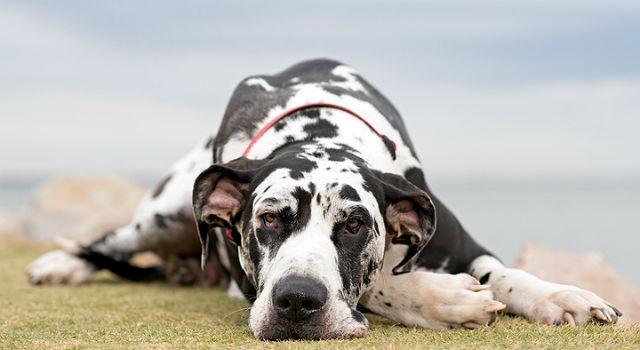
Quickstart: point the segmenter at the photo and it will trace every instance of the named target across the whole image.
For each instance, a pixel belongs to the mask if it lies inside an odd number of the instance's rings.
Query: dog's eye
[[[272,213],[266,213],[261,215],[261,218],[264,226],[269,229],[277,229],[278,225],[278,223],[276,215]]]
[[[346,224],[345,228],[347,232],[351,233],[352,234],[356,234],[358,233],[360,229],[362,224],[360,220],[356,219],[350,219]]]

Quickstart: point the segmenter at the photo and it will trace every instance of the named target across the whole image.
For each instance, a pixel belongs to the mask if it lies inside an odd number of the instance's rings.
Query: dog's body
[[[151,250],[163,256],[199,254],[202,245],[203,259],[217,259],[253,305],[249,323],[255,335],[262,339],[355,337],[366,333],[367,321],[356,309],[357,305],[404,324],[436,329],[460,327],[471,328],[490,323],[496,311],[506,307],[509,312],[549,324],[599,322],[615,322],[621,313],[593,293],[573,287],[543,281],[522,271],[507,268],[471,238],[451,212],[431,193],[400,115],[387,99],[349,67],[327,59],[303,62],[273,76],[253,76],[241,82],[233,94],[217,135],[202,142],[172,168],[158,187],[140,205],[131,224],[113,231],[76,254],[59,251],[47,254],[28,267],[31,282],[76,283],[87,281],[96,268],[107,268],[129,279],[148,279],[159,274],[154,270],[132,268],[125,263],[133,253]]]

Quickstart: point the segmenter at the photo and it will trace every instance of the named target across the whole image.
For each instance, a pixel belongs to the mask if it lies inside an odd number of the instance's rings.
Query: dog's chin
[[[261,340],[274,341],[291,339],[312,340],[337,339],[347,339],[364,337],[367,333],[368,329],[368,322],[364,316],[358,311],[352,309],[351,313],[353,316],[341,322],[315,322],[311,323],[303,322],[299,323],[285,322],[281,320],[275,319],[273,321],[269,318],[258,324],[252,324],[250,320],[250,326],[255,337]]]

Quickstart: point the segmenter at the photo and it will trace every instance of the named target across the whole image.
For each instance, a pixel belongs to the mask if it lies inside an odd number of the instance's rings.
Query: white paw
[[[55,285],[74,285],[86,282],[90,280],[95,269],[91,264],[77,257],[62,250],[57,250],[44,254],[30,264],[26,270],[29,280],[32,284]]]
[[[504,309],[506,305],[494,299],[489,285],[481,285],[478,280],[471,276],[466,274],[459,274],[455,275],[442,275],[449,277],[440,281],[438,288],[437,299],[433,305],[438,325],[436,328],[467,328],[471,329],[491,324],[495,319],[497,311]]]
[[[574,287],[560,285],[534,304],[529,319],[547,324],[556,324],[583,325],[590,322],[597,323],[616,323],[618,319],[622,314],[619,310],[592,292]]]

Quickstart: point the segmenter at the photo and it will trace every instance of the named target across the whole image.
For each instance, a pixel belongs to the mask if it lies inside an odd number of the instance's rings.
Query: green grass
[[[247,326],[248,306],[246,302],[228,299],[224,290],[192,287],[180,288],[158,283],[138,284],[123,282],[106,273],[100,273],[94,283],[77,287],[35,287],[28,284],[24,273],[25,265],[47,249],[21,243],[0,241],[0,348],[279,348],[316,348],[320,349],[343,348],[447,348],[466,349],[529,348],[640,348],[640,326],[605,326],[591,325],[581,328],[541,326],[518,318],[500,316],[494,325],[475,330],[435,331],[403,327],[380,317],[368,315],[371,326],[367,338],[353,340],[260,342],[254,339]]]

